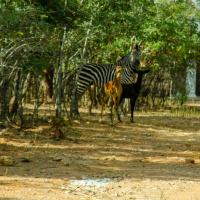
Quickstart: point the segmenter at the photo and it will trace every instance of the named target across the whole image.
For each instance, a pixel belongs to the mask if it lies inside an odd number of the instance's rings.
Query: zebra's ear
[[[137,43],[137,40],[135,35],[134,34],[131,39],[131,49],[132,51],[135,47],[135,45],[133,45]]]
[[[140,46],[137,42],[136,44],[132,44],[131,52],[132,51],[139,50],[140,48]]]
[[[135,47],[136,50],[139,50],[140,48],[139,44],[136,44]]]

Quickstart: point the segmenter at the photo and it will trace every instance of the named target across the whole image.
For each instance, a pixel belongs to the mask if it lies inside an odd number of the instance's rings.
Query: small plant
[[[182,106],[187,100],[187,95],[183,93],[177,93],[176,98],[175,98],[179,105]]]
[[[51,130],[50,134],[51,138],[58,140],[61,139],[67,139],[73,141],[77,141],[78,138],[80,138],[80,133],[76,130],[73,129],[69,120],[67,120],[64,118],[56,118],[54,117],[51,121],[51,126],[50,130]]]

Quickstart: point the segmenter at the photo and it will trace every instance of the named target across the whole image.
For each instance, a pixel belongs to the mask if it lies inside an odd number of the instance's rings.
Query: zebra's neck
[[[131,64],[127,67],[125,69],[123,74],[122,75],[121,83],[124,84],[131,84],[135,82],[135,77],[136,79],[135,72],[136,74],[138,70],[136,68],[139,66],[140,62],[141,61],[137,60],[135,62]]]
[[[135,80],[135,76],[133,75],[136,74],[131,72],[133,71],[126,69],[125,68],[123,75],[122,73],[121,82],[123,84],[130,84],[136,81],[133,80]]]

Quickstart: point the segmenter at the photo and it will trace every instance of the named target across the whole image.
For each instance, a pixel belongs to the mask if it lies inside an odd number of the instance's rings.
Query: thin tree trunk
[[[3,69],[1,75],[0,90],[1,105],[1,109],[0,118],[2,118],[2,120],[5,120],[9,115],[9,102],[8,93],[10,81],[12,78],[15,72],[15,69],[17,68],[13,68],[9,74],[9,70],[3,66]]]
[[[34,96],[35,96],[34,101],[34,105],[33,120],[33,124],[37,124],[38,120],[38,116],[39,100],[39,83],[38,76],[36,73],[34,76],[34,87],[35,85],[34,92]]]
[[[11,97],[9,105],[9,113],[11,117],[12,117],[17,114],[18,109],[19,105],[19,91],[21,76],[21,72],[19,69],[16,74],[16,76],[14,84],[14,93],[13,97]]]
[[[53,94],[53,81],[54,71],[53,67],[46,69],[43,71],[44,77],[44,82],[46,90],[45,93],[47,101],[50,100],[52,100]]]
[[[2,84],[1,87],[0,91],[0,95],[2,99],[1,100],[1,115],[0,115],[2,120],[6,120],[6,119],[9,114],[9,109],[8,96],[9,80],[7,80],[5,79]]]
[[[63,34],[62,39],[60,45],[60,52],[58,62],[58,68],[56,76],[56,86],[55,91],[56,95],[55,99],[56,103],[55,101],[56,118],[61,118],[62,116],[62,103],[61,99],[62,95],[62,70],[63,60],[63,56],[64,44],[66,36],[66,25],[63,30]]]
[[[89,28],[87,30],[85,39],[83,48],[81,56],[81,61],[84,62],[85,57],[87,50],[87,46],[90,34],[91,30],[92,22],[92,17],[90,20]]]
[[[29,74],[25,76],[27,77],[23,78],[25,79],[24,81],[22,77],[21,80],[21,87],[19,87],[18,106],[18,111],[17,113],[20,119],[20,128],[23,128],[24,126],[25,120],[24,122],[24,117],[23,113],[24,109],[23,104],[26,92],[27,92],[28,88],[30,88],[30,85],[31,73],[27,73]]]
[[[32,77],[30,71],[27,75],[25,80],[23,84],[21,98],[22,98],[22,102],[23,104],[26,94],[27,90],[29,89],[31,85],[31,81]]]
[[[26,80],[24,82],[23,79],[22,74],[19,76],[21,76],[20,79],[21,84],[19,84],[18,100],[18,109],[17,113],[20,119],[20,128],[23,128],[24,124],[24,120],[23,109],[24,111],[23,104],[23,92],[22,94],[23,90],[23,87]]]

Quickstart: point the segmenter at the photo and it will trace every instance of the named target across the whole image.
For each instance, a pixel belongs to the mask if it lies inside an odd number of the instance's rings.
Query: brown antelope
[[[114,80],[112,81],[110,81],[104,85],[104,98],[102,100],[101,116],[101,120],[102,118],[103,113],[107,99],[110,98],[110,107],[111,123],[113,126],[113,107],[117,116],[119,121],[121,122],[120,116],[118,111],[120,98],[121,98],[122,90],[121,81],[121,77],[123,70],[124,69],[120,66],[117,66],[116,69],[116,76]]]

